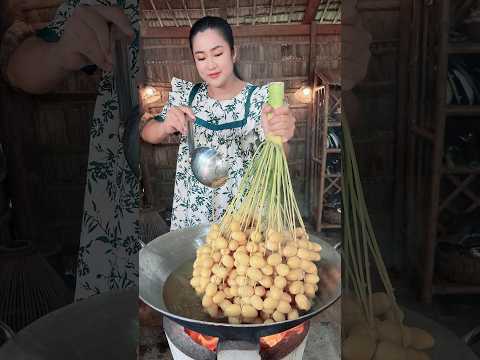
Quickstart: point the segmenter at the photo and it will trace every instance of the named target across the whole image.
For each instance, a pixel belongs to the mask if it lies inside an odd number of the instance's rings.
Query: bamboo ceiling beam
[[[237,0],[236,3],[236,25],[238,26],[240,23],[240,0]]]
[[[186,17],[190,26],[191,27],[192,27],[192,23],[190,18],[188,8],[185,0],[183,0],[183,4],[185,12]]]
[[[288,14],[288,23],[292,22],[291,21],[291,18],[295,4],[295,2],[297,1],[293,0],[292,1],[289,13]]]
[[[291,2],[289,1],[288,5],[279,5],[275,7],[276,12],[280,14],[281,13],[286,15],[288,12],[295,13],[304,13],[305,6],[295,1]],[[259,3],[256,0],[255,13],[257,16],[257,22],[259,17],[263,12],[263,16],[268,17],[270,9],[270,2],[266,5],[257,4]],[[196,14],[198,18],[203,16],[203,11],[200,7],[196,8],[188,7],[189,14],[193,22],[195,16],[192,14]],[[232,8],[232,6],[228,6],[228,2],[221,2],[219,6],[207,8],[209,11],[221,13],[224,8]],[[240,0],[240,14],[248,12],[251,14],[254,7],[252,5],[248,6],[243,6]],[[173,10],[177,12],[184,12],[184,6],[179,7],[175,7],[174,2],[170,0],[171,5]],[[148,10],[145,5],[142,12],[147,13],[152,12],[151,6],[148,7]],[[333,2],[331,6],[333,10]],[[163,11],[160,8],[159,11]],[[276,24],[273,21],[272,24]],[[166,11],[168,9],[163,9]],[[274,15],[272,12],[272,16]]]
[[[252,25],[255,25],[256,21],[256,0],[254,0],[253,3],[253,18]]]
[[[176,26],[179,27],[179,24],[176,18],[174,11],[172,9],[168,0],[165,0],[165,1],[173,19]]]
[[[310,25],[300,24],[291,25],[283,24],[279,25],[274,24],[270,25],[257,25],[253,27],[250,25],[233,26],[234,37],[260,37],[283,36],[310,36],[311,29]],[[153,27],[143,27],[141,36],[144,38],[154,38],[158,39],[163,38],[165,39],[178,38],[188,39],[190,28],[188,27],[165,27],[161,29]],[[321,24],[314,27],[316,30],[316,35],[339,35],[341,30],[341,24]]]
[[[163,27],[164,26],[162,20],[154,3],[154,0],[150,0],[150,2],[151,4],[156,17],[159,22],[161,27]]]
[[[331,0],[328,0],[323,11],[319,22],[322,23],[326,14],[328,10],[329,5],[330,7]]]
[[[273,10],[274,0],[271,0],[270,10],[268,20],[269,25],[271,23],[271,19],[273,12]]]
[[[309,24],[313,22],[315,18],[320,2],[320,0],[309,0],[306,7],[304,14],[303,24]]]
[[[206,11],[204,3],[204,0],[201,0],[201,7],[203,12],[203,16],[206,16]]]
[[[333,20],[333,23],[337,23],[339,20],[339,19],[341,12],[341,8],[338,8],[335,16]]]

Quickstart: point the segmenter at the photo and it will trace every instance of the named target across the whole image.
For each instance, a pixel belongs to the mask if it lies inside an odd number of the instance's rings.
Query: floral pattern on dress
[[[254,89],[250,99],[250,107],[247,120],[244,126],[230,129],[209,129],[201,125],[194,124],[193,129],[195,141],[195,146],[206,146],[216,148],[226,159],[230,165],[229,178],[224,185],[216,189],[211,189],[198,182],[192,172],[189,160],[189,153],[185,135],[181,137],[177,161],[171,230],[179,229],[207,223],[218,222],[235,194],[246,169],[259,145],[265,138],[261,123],[261,111],[267,99],[267,85]],[[194,99],[191,107],[196,116],[212,125],[219,126],[244,119],[248,92],[253,85],[249,84],[234,98],[227,100],[216,100],[209,97],[206,83],[202,83]],[[188,106],[190,92],[194,84],[184,80],[173,78],[171,83],[172,87],[168,101],[156,119],[161,121],[165,118],[167,111],[173,106]]]
[[[133,287],[138,285],[138,256],[140,235],[139,212],[139,182],[127,163],[120,135],[125,124],[120,124],[118,99],[115,91],[113,74],[105,71],[98,87],[98,94],[93,119],[85,119],[86,124],[90,123],[90,142],[82,226],[78,260],[75,299],[79,300],[112,289]],[[139,21],[138,0],[122,0],[113,2],[102,0],[70,0],[60,6],[53,21],[46,28],[47,32],[53,33],[60,37],[65,23],[77,6],[84,5],[115,5],[123,8],[130,20],[136,35],[129,49],[132,78],[138,73],[137,59],[139,38]]]

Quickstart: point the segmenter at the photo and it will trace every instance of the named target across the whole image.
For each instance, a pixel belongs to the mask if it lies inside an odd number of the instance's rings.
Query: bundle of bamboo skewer
[[[202,304],[206,312],[213,318],[226,317],[230,323],[269,323],[298,318],[300,312],[309,310],[318,288],[319,276],[315,262],[320,260],[321,246],[309,240],[294,194],[287,161],[280,138],[270,137],[258,149],[239,186],[238,192],[230,204],[220,223],[212,225],[207,237],[207,244],[198,249],[191,284],[202,299]],[[269,88],[269,103],[275,108],[282,105],[284,96],[283,83],[273,83]]]
[[[428,360],[429,356],[425,351],[431,349],[434,344],[434,339],[430,334],[421,329],[404,325],[404,314],[397,303],[393,287],[391,282],[378,245],[365,201],[359,172],[349,127],[347,121],[343,117],[342,122],[343,138],[342,163],[343,167],[342,186],[343,214],[343,236],[344,284],[342,308],[342,358],[346,360]],[[372,281],[372,271],[377,271],[384,291],[374,292]]]

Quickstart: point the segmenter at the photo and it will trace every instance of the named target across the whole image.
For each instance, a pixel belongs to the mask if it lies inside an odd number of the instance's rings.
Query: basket
[[[436,267],[437,273],[444,279],[452,282],[475,285],[480,285],[480,257],[474,255],[458,245],[447,243],[438,243],[436,257],[437,255]]]

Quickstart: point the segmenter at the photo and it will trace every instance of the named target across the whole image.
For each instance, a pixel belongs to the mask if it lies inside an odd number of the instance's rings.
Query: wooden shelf
[[[442,173],[445,174],[456,174],[458,175],[463,174],[467,175],[474,174],[480,174],[480,168],[475,168],[461,167],[451,168],[443,167],[442,169]]]
[[[464,42],[460,43],[450,43],[448,47],[448,53],[451,54],[480,54],[480,43],[472,42]]]
[[[341,121],[328,121],[327,123],[328,127],[341,127]]]
[[[331,219],[324,217],[325,195],[330,191],[338,192],[341,191],[341,171],[329,174],[326,166],[327,160],[330,154],[341,154],[341,148],[327,147],[333,144],[328,140],[329,129],[336,127],[341,127],[341,122],[339,118],[332,116],[337,111],[341,94],[340,88],[321,79],[317,74],[314,78],[314,87],[316,94],[315,98],[316,102],[313,104],[315,120],[311,132],[314,139],[322,139],[318,145],[316,142],[311,152],[312,171],[309,175],[310,179],[309,195],[312,200],[310,205],[315,226],[317,232],[327,229],[340,229],[342,225],[329,223],[329,220],[336,221],[336,217]]]
[[[432,302],[432,294],[457,294],[480,293],[480,287],[467,284],[456,284],[439,278],[435,272],[436,255],[435,248],[439,234],[446,225],[440,221],[450,202],[460,195],[468,197],[470,207],[477,206],[477,195],[469,187],[475,186],[476,174],[480,174],[480,168],[475,169],[464,166],[449,168],[442,161],[445,155],[444,136],[449,130],[449,121],[455,117],[462,118],[454,124],[458,127],[465,127],[465,118],[476,121],[480,116],[480,104],[466,105],[446,104],[444,98],[446,93],[449,63],[453,55],[480,55],[480,42],[449,42],[449,33],[451,25],[453,0],[437,1],[438,6],[430,7],[424,4],[417,7],[403,6],[403,22],[411,17],[415,19],[412,23],[414,28],[401,44],[401,53],[408,54],[402,61],[401,74],[410,74],[411,64],[419,64],[405,82],[402,93],[403,106],[407,105],[409,110],[403,111],[400,118],[413,119],[413,126],[408,127],[416,141],[407,141],[409,148],[407,152],[407,171],[401,174],[406,178],[407,203],[411,203],[419,212],[427,212],[419,219],[413,214],[406,213],[407,225],[406,238],[413,237],[422,244],[417,256],[423,265],[418,277],[422,301],[428,303]],[[456,188],[443,199],[442,178],[447,179]],[[431,124],[434,128],[428,129],[417,125],[420,120],[427,124]],[[441,96],[437,96],[436,89],[441,89]],[[426,102],[422,99],[431,97],[432,101]],[[415,35],[419,33],[425,34],[421,38]],[[431,17],[436,21],[428,21]],[[443,118],[438,118],[439,113]],[[436,85],[430,86],[432,82]]]
[[[433,284],[433,293],[438,295],[455,294],[480,294],[480,285],[467,284],[453,283],[439,278],[435,278]]]
[[[446,108],[446,112],[448,116],[480,116],[480,105],[447,105]]]
[[[338,229],[342,228],[342,225],[340,224],[334,224],[326,223],[322,223],[322,229]]]

